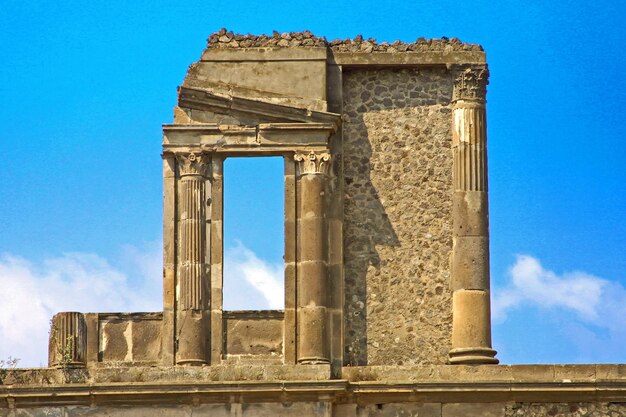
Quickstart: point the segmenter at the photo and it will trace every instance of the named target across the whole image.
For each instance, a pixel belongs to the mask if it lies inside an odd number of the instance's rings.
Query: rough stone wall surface
[[[443,37],[439,39],[426,39],[421,37],[410,43],[397,40],[391,43],[385,42],[378,43],[374,38],[366,39],[361,35],[351,38],[327,41],[325,37],[317,37],[309,31],[297,32],[287,32],[281,33],[274,31],[272,35],[250,35],[236,34],[224,28],[210,35],[208,39],[208,46],[214,48],[238,48],[261,47],[324,47],[329,46],[333,50],[339,52],[393,52],[458,51],[483,51],[482,46],[475,44],[462,43],[458,38],[451,38]]]
[[[516,417],[520,416],[529,417],[619,417],[626,416],[626,403],[525,403],[516,403],[505,406],[505,417]]]
[[[97,406],[91,407],[79,406],[26,408],[12,410],[6,409],[0,409],[0,417],[70,417],[79,416],[102,417],[224,417],[291,417],[330,417],[327,413],[331,406],[324,403],[310,402],[301,402],[294,404],[283,404],[269,403],[247,404],[236,403],[228,404],[202,404],[195,406],[187,405],[165,406],[135,406],[131,407],[109,406]]]
[[[345,289],[345,364],[350,365],[408,364],[446,364],[451,330],[451,293],[449,289],[449,256],[452,248],[451,225],[451,112],[452,78],[445,69],[379,69],[346,71],[343,83],[343,123],[345,194],[344,229]]]

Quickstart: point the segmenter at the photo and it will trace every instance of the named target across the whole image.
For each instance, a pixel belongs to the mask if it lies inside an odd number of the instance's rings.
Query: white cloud
[[[18,256],[7,254],[0,256],[0,287],[3,295],[0,304],[0,359],[5,359],[9,356],[20,358],[19,367],[46,365],[47,359],[47,343],[50,320],[55,313],[63,311],[98,312],[137,311],[158,311],[162,309],[161,257],[160,244],[155,243],[143,248],[125,246],[122,256],[125,268],[114,267],[106,260],[98,255],[85,253],[67,253],[58,257],[48,258],[39,263],[34,263]]]
[[[566,273],[560,276],[549,270],[544,269],[537,259],[526,255],[518,255],[516,262],[510,269],[511,284],[508,288],[494,291],[493,309],[494,319],[499,320],[506,317],[506,311],[524,304],[535,304],[545,308],[562,307],[573,311],[585,320],[594,321],[598,319],[598,308],[608,295],[607,290],[615,286],[609,281],[583,272],[574,272]]]
[[[244,246],[241,242],[237,241],[235,246],[225,250],[224,259],[224,306],[225,310],[254,309],[282,309],[284,305],[284,278],[283,265],[269,263],[258,258],[251,250]]]
[[[18,367],[46,366],[48,336],[50,319],[58,312],[67,311],[94,312],[123,312],[162,311],[162,254],[160,242],[154,242],[140,248],[129,245],[123,247],[120,259],[113,265],[105,259],[95,254],[74,252],[33,262],[21,257],[9,254],[0,255],[0,288],[2,292],[0,303],[0,360],[10,357],[20,358]],[[283,308],[284,301],[283,274],[283,265],[272,265],[260,259],[239,241],[236,246],[225,250],[225,278],[226,288],[224,301],[226,309],[268,309]]]
[[[510,280],[506,288],[494,288],[492,304],[493,317],[499,331],[506,337],[507,315],[516,316],[511,321],[522,324],[528,333],[524,338],[515,337],[510,339],[510,343],[528,343],[528,346],[517,346],[518,354],[523,352],[521,360],[532,362],[542,361],[542,349],[551,349],[555,360],[569,362],[623,362],[624,355],[623,348],[626,343],[626,330],[623,325],[623,321],[626,316],[626,289],[619,282],[598,277],[589,273],[578,271],[559,274],[544,268],[538,259],[527,255],[519,255],[509,271]],[[531,323],[526,318],[530,308],[540,312],[541,322]],[[542,343],[554,343],[554,340],[560,340],[560,350],[555,350],[555,345],[542,347]],[[545,334],[551,341],[543,340],[538,334]]]

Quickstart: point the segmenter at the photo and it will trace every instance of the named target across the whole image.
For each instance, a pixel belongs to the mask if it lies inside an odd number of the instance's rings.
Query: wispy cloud
[[[83,253],[68,253],[36,263],[15,255],[5,254],[0,256],[0,287],[3,293],[0,305],[0,359],[10,356],[20,358],[19,367],[46,365],[47,355],[47,340],[50,320],[54,314],[61,311],[102,312],[113,311],[158,311],[162,309],[161,256],[160,244],[154,243],[142,248],[131,246],[123,247],[121,266],[113,266],[105,259],[95,254]]]
[[[510,286],[499,291],[495,291],[493,305],[494,319],[499,320],[504,319],[508,310],[524,304],[533,304],[546,308],[561,307],[571,310],[587,321],[595,321],[598,317],[598,310],[605,297],[609,296],[606,290],[615,286],[609,281],[584,272],[569,272],[559,276],[555,273],[542,267],[538,259],[525,255],[518,255],[516,262],[510,269]]]
[[[260,259],[241,242],[237,241],[235,246],[226,249],[224,256],[224,308],[228,310],[249,309],[282,309],[284,305],[284,278],[283,265],[277,264],[272,264]]]
[[[551,318],[550,323],[527,323],[527,328],[536,330],[551,325],[559,326],[551,330],[547,329],[542,330],[563,335],[563,353],[569,355],[576,360],[591,362],[623,360],[623,347],[626,343],[626,330],[623,325],[623,319],[626,315],[626,290],[621,283],[596,276],[587,272],[577,271],[558,274],[542,266],[538,259],[527,255],[518,255],[516,261],[510,269],[508,285],[503,288],[493,288],[492,308],[494,321],[497,325],[505,326],[509,315],[534,309]],[[537,335],[529,334],[536,348],[537,354],[541,354],[540,340],[535,339]]]
[[[47,361],[47,343],[50,318],[60,311],[105,312],[162,311],[162,254],[160,241],[142,247],[127,245],[122,248],[121,256],[113,263],[96,254],[74,252],[36,262],[10,254],[0,255],[0,286],[2,293],[0,304],[0,359],[20,358],[19,367],[45,366]],[[267,309],[282,308],[284,302],[283,267],[263,261],[238,241],[235,246],[225,250],[225,286],[224,303],[226,309]]]

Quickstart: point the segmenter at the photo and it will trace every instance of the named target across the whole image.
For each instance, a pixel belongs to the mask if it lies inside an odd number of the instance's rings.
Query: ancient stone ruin
[[[626,368],[620,365],[499,365],[491,341],[486,119],[486,90],[489,74],[483,49],[454,38],[389,44],[361,38],[331,41],[304,32],[254,36],[221,31],[212,34],[200,60],[191,65],[180,88],[173,123],[163,125],[164,234],[163,311],[150,313],[59,313],[53,318],[49,346],[49,368],[0,372],[0,415],[48,415],[277,416],[545,416],[626,416]],[[228,311],[223,309],[223,165],[226,158],[238,156],[281,156],[284,162],[284,310]]]

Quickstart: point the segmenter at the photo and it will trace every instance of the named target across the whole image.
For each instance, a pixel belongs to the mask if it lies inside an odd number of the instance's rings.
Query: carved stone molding
[[[297,153],[294,155],[294,159],[298,164],[298,172],[300,175],[309,174],[318,174],[329,175],[330,171],[330,163],[331,155],[326,152],[317,153],[311,152],[307,154],[301,153]]]
[[[208,175],[210,163],[210,155],[198,152],[192,152],[187,154],[179,153],[175,154],[178,163],[180,176],[197,175],[207,177]]]
[[[489,73],[487,66],[462,66],[454,68],[454,82],[453,101],[462,100],[467,100],[484,101],[486,96],[486,87],[488,83]]]

